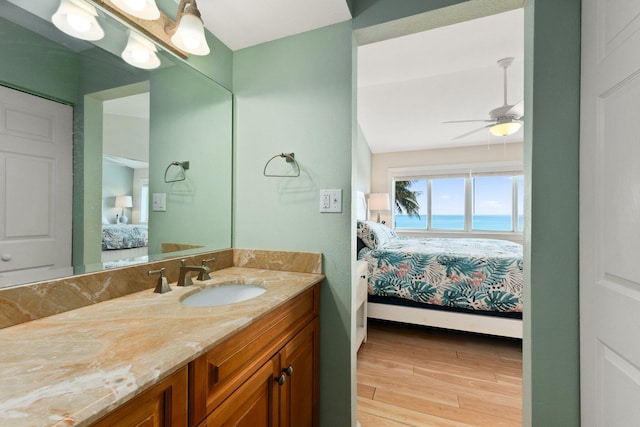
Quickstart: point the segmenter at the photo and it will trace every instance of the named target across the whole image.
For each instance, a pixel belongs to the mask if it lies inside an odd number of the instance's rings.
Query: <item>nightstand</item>
[[[357,281],[356,300],[353,308],[356,310],[356,342],[355,340],[356,351],[358,350],[361,344],[367,340],[367,309],[368,283],[368,266],[366,261],[357,261],[356,266]]]

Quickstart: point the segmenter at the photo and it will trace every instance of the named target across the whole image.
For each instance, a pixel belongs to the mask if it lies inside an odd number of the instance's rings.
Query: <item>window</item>
[[[431,179],[431,229],[454,230],[464,230],[465,226],[465,178],[445,178],[443,179]]]
[[[513,177],[509,176],[489,176],[485,177],[473,177],[473,201],[472,224],[472,230],[487,231],[513,231]]]
[[[394,228],[401,229],[445,231],[510,232],[523,232],[524,190],[524,178],[521,171],[521,165],[509,165],[503,166],[479,166],[453,170],[443,169],[425,170],[409,175],[404,171],[391,171],[394,187]]]

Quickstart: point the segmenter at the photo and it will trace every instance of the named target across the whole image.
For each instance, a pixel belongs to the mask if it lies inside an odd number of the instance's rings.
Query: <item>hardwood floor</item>
[[[362,427],[451,426],[521,426],[522,408],[522,359],[521,340],[454,332],[394,323],[369,320],[368,341],[360,347],[357,360],[358,402],[358,419]]]

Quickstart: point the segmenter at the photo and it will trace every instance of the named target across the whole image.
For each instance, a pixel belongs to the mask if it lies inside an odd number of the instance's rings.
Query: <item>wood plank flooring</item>
[[[522,408],[522,357],[521,340],[447,331],[381,321],[369,320],[368,341],[360,347],[357,360],[358,404],[358,419],[362,427],[485,426],[521,426]]]

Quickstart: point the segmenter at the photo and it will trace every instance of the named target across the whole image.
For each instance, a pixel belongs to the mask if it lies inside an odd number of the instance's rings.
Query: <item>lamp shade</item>
[[[130,30],[127,44],[121,56],[127,63],[138,68],[147,69],[154,69],[160,66],[160,61],[156,53],[156,47],[152,42]]]
[[[517,121],[507,121],[505,122],[497,123],[489,128],[491,133],[496,136],[508,136],[513,134],[517,132],[521,127],[521,122]]]
[[[61,0],[59,7],[52,17],[52,22],[58,29],[75,38],[92,41],[101,40],[104,36],[104,31],[96,20],[97,12],[93,6],[82,0]]]
[[[369,210],[375,211],[386,210],[390,210],[390,202],[389,193],[371,193],[369,196]]]
[[[133,206],[132,203],[132,196],[116,196],[115,205],[115,207],[120,208],[129,208]]]
[[[205,37],[203,21],[197,16],[188,12],[185,12],[178,17],[178,23],[175,32],[171,38],[171,42],[178,48],[188,53],[196,55],[208,55],[210,50]]]
[[[112,0],[112,3],[121,10],[133,16],[146,20],[157,20],[160,16],[160,12],[154,0]]]

